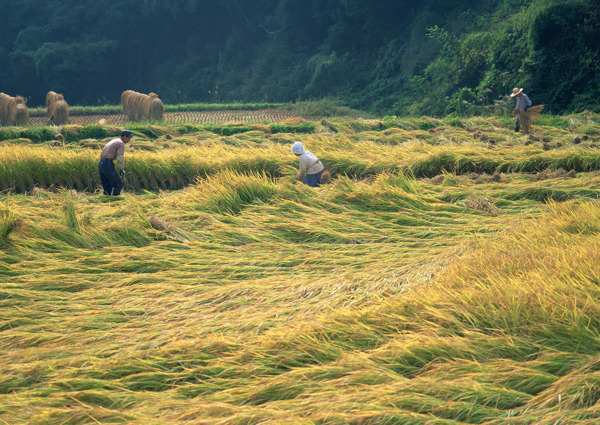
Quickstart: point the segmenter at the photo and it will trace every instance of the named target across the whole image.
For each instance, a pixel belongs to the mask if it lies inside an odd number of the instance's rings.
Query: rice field
[[[293,116],[292,112],[271,108],[266,109],[254,110],[217,110],[195,111],[187,111],[165,112],[163,123],[171,124],[175,123],[210,124],[221,124],[229,122],[262,123],[272,123],[282,121]],[[127,118],[122,113],[110,114],[71,114],[69,118],[71,124],[82,125],[89,125],[96,124],[102,121],[109,125],[127,125]],[[30,116],[30,125],[44,125],[47,121],[47,116],[40,114]]]
[[[290,118],[276,124],[231,122],[219,126],[171,123],[135,126],[135,140],[127,146],[125,193],[116,198],[100,195],[96,164],[101,146],[120,130],[115,126],[67,125],[38,140],[34,129],[10,129],[0,133],[0,350],[0,424],[594,424],[599,422],[600,212],[600,116],[588,113],[564,117],[541,116],[531,137],[514,133],[507,118],[325,119],[311,122]],[[297,160],[288,149],[297,139],[320,158],[334,177],[331,183],[314,190],[295,181]]]

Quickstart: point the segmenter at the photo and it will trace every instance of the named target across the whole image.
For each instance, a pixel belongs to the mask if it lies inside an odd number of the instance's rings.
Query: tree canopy
[[[330,98],[359,109],[386,114],[424,114],[475,113],[511,92],[513,86],[524,87],[535,103],[543,103],[553,113],[576,112],[586,109],[599,111],[600,79],[600,10],[597,0],[459,0],[451,2],[438,0],[379,0],[375,3],[356,0],[51,0],[4,0],[0,23],[0,92],[28,97],[30,105],[41,105],[50,89],[64,94],[69,103],[86,105],[117,103],[123,89],[157,93],[167,103],[208,102],[285,102]]]

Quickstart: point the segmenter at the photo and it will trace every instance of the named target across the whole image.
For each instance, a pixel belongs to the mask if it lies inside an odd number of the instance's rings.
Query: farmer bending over
[[[516,97],[516,105],[515,109],[520,109],[526,112],[528,108],[532,106],[532,102],[527,95],[523,92],[523,88],[514,88],[509,97]],[[520,122],[518,116],[515,127],[515,132],[519,132],[520,128]]]
[[[98,166],[103,188],[104,195],[111,196],[115,196],[120,195],[123,186],[123,182],[120,175],[124,175],[124,156],[125,144],[129,142],[132,138],[132,132],[128,130],[123,130],[120,137],[112,140],[106,144],[101,154]],[[119,172],[117,174],[114,164],[115,159],[119,168]]]
[[[311,187],[316,187],[320,186],[322,172],[323,174],[324,167],[320,160],[310,152],[305,149],[301,142],[298,141],[293,144],[291,150],[292,153],[299,157],[299,172],[297,178],[305,184]]]

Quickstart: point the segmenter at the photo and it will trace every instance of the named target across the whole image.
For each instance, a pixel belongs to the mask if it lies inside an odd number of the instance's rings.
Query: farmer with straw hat
[[[509,97],[516,97],[516,105],[515,110],[518,111],[518,110],[527,111],[528,108],[532,106],[532,102],[527,95],[523,92],[523,88],[514,88]],[[519,132],[520,128],[520,121],[517,113],[517,119],[515,127],[515,132]]]
[[[292,145],[291,152],[299,158],[299,172],[297,178],[305,184],[311,187],[316,187],[320,186],[322,173],[323,173],[324,167],[320,160],[310,152],[305,149],[301,142],[297,141]]]
[[[120,195],[123,186],[123,182],[121,178],[124,174],[124,166],[125,168],[124,156],[125,144],[133,139],[133,133],[129,130],[123,130],[120,137],[112,140],[106,144],[101,154],[98,166],[103,188],[104,195],[111,196],[116,196]],[[119,168],[119,172],[117,174],[114,164],[115,159]]]

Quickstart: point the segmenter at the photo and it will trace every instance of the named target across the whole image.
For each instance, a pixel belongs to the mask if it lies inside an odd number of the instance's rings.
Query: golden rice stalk
[[[332,178],[330,171],[324,170],[321,176],[321,184],[327,184],[331,182]]]
[[[531,127],[532,123],[536,120],[538,116],[543,109],[545,105],[537,105],[530,108],[526,111],[520,109],[516,109],[513,111],[513,115],[517,115],[523,132],[525,134],[529,134],[531,131]]]

